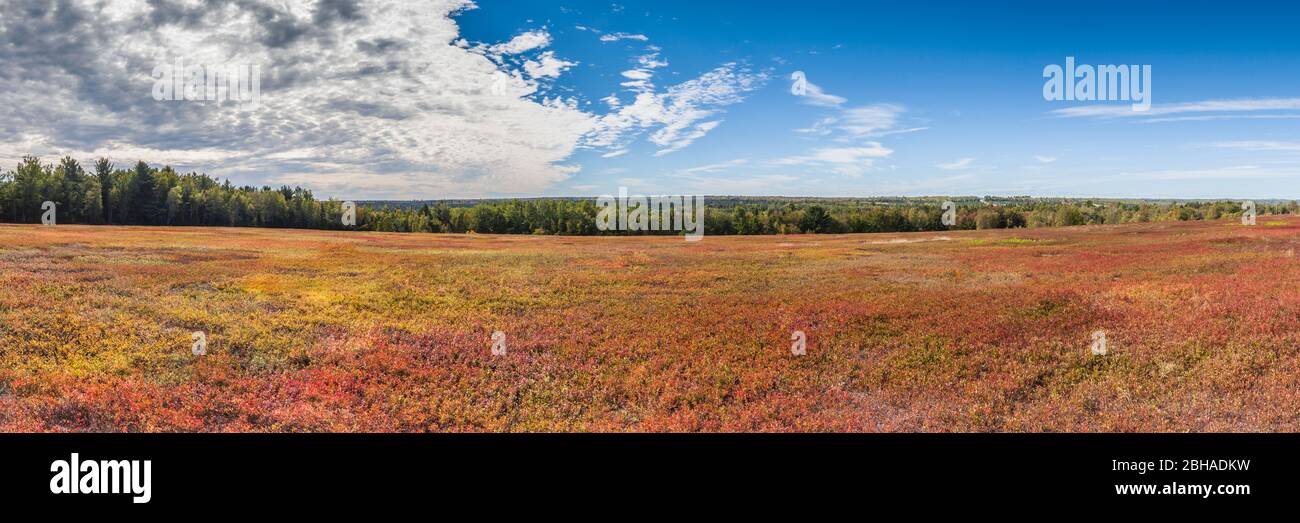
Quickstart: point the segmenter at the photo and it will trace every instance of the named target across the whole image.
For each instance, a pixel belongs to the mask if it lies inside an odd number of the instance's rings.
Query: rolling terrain
[[[709,237],[696,244],[669,237],[583,237],[408,234],[262,229],[0,225],[0,431],[1083,431],[1298,431],[1300,420],[1300,218],[1262,215],[1254,227],[1219,221],[901,234]],[[806,356],[791,355],[793,331],[807,333]],[[1092,335],[1106,332],[1107,355],[1091,356]],[[505,356],[491,353],[494,331],[505,333]],[[206,355],[193,354],[194,332],[206,338]]]

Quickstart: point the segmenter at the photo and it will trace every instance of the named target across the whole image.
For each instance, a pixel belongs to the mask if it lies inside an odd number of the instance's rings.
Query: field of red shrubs
[[[1260,217],[1257,227],[1226,221],[885,235],[709,237],[696,244],[669,237],[598,237],[419,235],[291,230],[0,225],[0,431],[1300,431],[1300,218]],[[807,334],[806,356],[792,355],[792,332]],[[1093,334],[1106,332],[1107,354],[1092,355]],[[494,355],[492,333],[503,332],[505,355]],[[195,332],[206,338],[206,354],[194,355]]]

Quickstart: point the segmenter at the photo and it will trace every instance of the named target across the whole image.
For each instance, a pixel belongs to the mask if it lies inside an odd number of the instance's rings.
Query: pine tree
[[[130,196],[130,214],[133,223],[147,225],[159,224],[160,208],[156,193],[156,182],[153,170],[145,161],[139,161],[136,165],[133,175]]]
[[[99,183],[100,195],[100,202],[102,213],[102,218],[104,223],[111,223],[113,218],[110,203],[110,196],[113,183],[112,179],[113,165],[107,158],[101,158],[95,162],[95,175]]]

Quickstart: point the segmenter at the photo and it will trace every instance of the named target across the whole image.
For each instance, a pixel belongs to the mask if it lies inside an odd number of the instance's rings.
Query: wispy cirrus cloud
[[[852,177],[857,177],[861,176],[874,165],[877,160],[888,157],[893,154],[894,150],[884,147],[880,142],[867,142],[861,145],[849,147],[827,147],[815,149],[811,154],[786,157],[773,161],[776,166],[810,166],[827,170],[834,173]]]
[[[842,141],[866,138],[876,138],[893,134],[899,134],[924,130],[927,127],[899,127],[899,120],[906,110],[902,105],[884,103],[863,106],[844,108],[834,115],[819,119],[808,127],[794,130],[799,133],[820,136],[836,136]]]
[[[843,97],[827,93],[819,86],[803,77],[798,76],[802,73],[795,73],[796,81],[802,82],[802,88],[800,94],[796,94],[802,103],[810,105],[825,107],[838,107],[845,103],[847,99]]]
[[[963,170],[971,167],[975,160],[975,158],[968,158],[959,159],[952,162],[942,163],[936,165],[939,169],[948,170]]]
[[[1244,150],[1251,151],[1271,151],[1294,152],[1300,152],[1300,142],[1262,141],[1228,141],[1211,144],[1215,148]]]
[[[1231,180],[1293,177],[1297,175],[1297,171],[1265,168],[1257,165],[1238,165],[1220,168],[1192,169],[1173,169],[1129,172],[1120,174],[1116,179],[1140,179],[1166,181],[1201,180]]]
[[[1195,113],[1231,113],[1224,115],[1205,115],[1201,117],[1223,119],[1246,116],[1240,113],[1300,110],[1300,98],[1265,98],[1259,99],[1209,100],[1204,101],[1168,104],[1156,104],[1144,112],[1134,112],[1129,106],[1111,105],[1086,105],[1053,110],[1048,113],[1061,118],[1121,119],[1125,118],[1151,120],[1151,116],[1175,115]]]
[[[642,34],[635,34],[619,32],[606,34],[599,37],[601,42],[614,42],[626,40],[646,42],[650,39],[647,36]]]
[[[831,95],[799,73],[795,73],[792,78],[801,94],[797,93],[805,104],[835,110],[832,114],[820,118],[807,127],[794,130],[798,133],[813,136],[820,140],[828,140],[837,145],[817,147],[807,154],[787,156],[768,163],[780,167],[802,167],[822,170],[848,177],[857,178],[874,168],[878,160],[891,156],[894,151],[875,140],[886,135],[918,131],[925,128],[900,128],[899,121],[906,108],[898,104],[882,103],[859,106],[847,106],[847,98]]]
[[[678,172],[680,174],[700,174],[721,172],[729,170],[733,168],[749,164],[749,159],[742,158],[718,163],[705,165],[684,169]]]
[[[723,108],[744,101],[748,94],[758,89],[768,81],[768,73],[756,72],[743,64],[727,63],[696,78],[671,87],[663,92],[650,92],[641,85],[629,86],[637,93],[632,103],[620,104],[611,112],[597,119],[594,128],[585,141],[585,146],[600,149],[622,150],[627,148],[628,142],[649,131],[648,140],[660,148],[654,155],[661,156],[682,150],[721,125]]]

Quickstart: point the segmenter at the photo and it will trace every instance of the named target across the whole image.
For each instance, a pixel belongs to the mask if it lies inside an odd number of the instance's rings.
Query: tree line
[[[254,227],[341,228],[342,202],[316,200],[310,191],[295,187],[237,187],[200,173],[180,174],[170,167],[156,168],[141,160],[129,168],[118,168],[107,159],[101,158],[87,168],[71,157],[65,157],[56,164],[46,164],[34,157],[24,157],[15,170],[0,173],[0,219],[14,223],[40,223],[43,202],[55,202],[57,223],[135,225],[179,225]]]
[[[395,202],[360,202],[355,212],[355,225],[343,226],[344,202],[316,199],[311,191],[298,187],[236,186],[200,173],[180,174],[169,166],[156,168],[143,161],[122,169],[103,157],[86,168],[69,156],[52,165],[25,156],[15,169],[0,173],[0,220],[15,223],[39,223],[46,200],[56,204],[58,223],[85,224],[261,227],[362,230],[392,232],[579,235],[618,234],[679,234],[671,231],[636,232],[600,231],[595,224],[598,208],[593,198],[561,198]],[[769,234],[902,232],[1063,226],[1236,218],[1242,214],[1241,201],[1185,201],[1050,199],[1024,197],[904,198],[816,198],[706,197],[705,232],[711,235],[764,235]],[[1296,201],[1257,202],[1258,214],[1300,214]],[[948,199],[956,204],[954,227],[944,225],[942,203]]]

